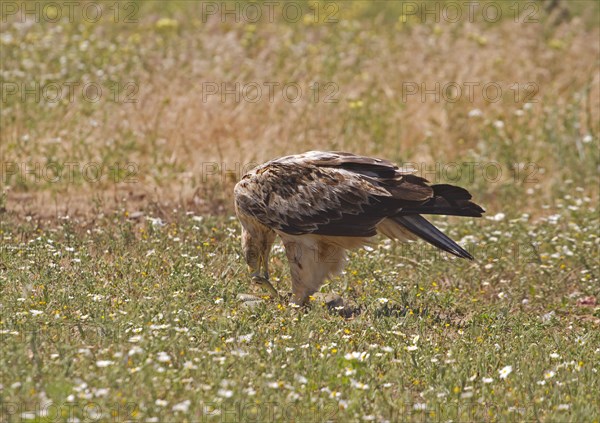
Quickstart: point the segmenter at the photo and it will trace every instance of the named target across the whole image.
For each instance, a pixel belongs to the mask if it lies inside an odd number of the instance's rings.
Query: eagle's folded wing
[[[266,226],[294,235],[312,233],[321,235],[367,237],[377,234],[376,226],[385,218],[397,213],[404,207],[414,207],[432,198],[433,190],[424,179],[400,170],[392,162],[339,152],[311,152],[301,155],[284,157],[261,166],[241,180],[236,189],[236,203],[244,212],[253,216]]]

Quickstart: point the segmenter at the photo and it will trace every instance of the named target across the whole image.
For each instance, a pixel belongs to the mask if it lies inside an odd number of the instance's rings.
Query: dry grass
[[[5,80],[26,83],[97,81],[105,87],[103,99],[94,104],[76,97],[74,103],[48,104],[10,97],[2,113],[2,161],[21,165],[20,179],[3,172],[4,191],[8,191],[8,210],[17,211],[20,192],[33,200],[50,192],[58,200],[68,197],[89,199],[78,203],[83,210],[95,197],[112,206],[131,191],[144,196],[139,208],[151,201],[172,202],[197,210],[217,212],[230,211],[230,188],[245,168],[273,157],[313,149],[345,150],[419,164],[421,173],[441,164],[437,174],[426,172],[431,180],[449,179],[471,188],[492,211],[515,199],[523,211],[537,210],[571,188],[560,188],[566,178],[580,186],[596,180],[599,110],[598,43],[597,6],[584,2],[577,6],[587,12],[559,22],[538,10],[539,23],[515,23],[506,9],[504,20],[493,24],[480,19],[474,22],[421,22],[415,15],[400,20],[401,7],[340,2],[339,23],[287,22],[276,13],[274,23],[221,22],[216,16],[203,21],[198,2],[184,2],[162,8],[154,3],[141,3],[137,23],[8,25],[2,53]],[[55,162],[60,166],[76,161],[78,171],[91,162],[103,164],[104,177],[99,182],[81,177],[37,180],[22,170]],[[255,103],[227,95],[223,103],[217,94],[203,98],[205,83],[259,84],[264,96]],[[427,89],[455,82],[463,88],[459,101],[436,100],[433,95],[406,95],[406,89],[424,84]],[[498,182],[477,170],[472,179],[465,170],[457,178],[447,163],[496,163],[503,176]],[[134,163],[135,183],[116,184],[106,165]],[[117,81],[120,87],[133,82],[140,90],[132,96],[138,103],[123,103],[128,90],[122,91],[119,102],[110,101],[109,81]],[[297,83],[304,92],[296,104],[282,99],[281,85]],[[537,171],[534,183],[514,174],[514,163],[530,163]],[[489,83],[499,84],[504,95],[495,102],[486,101],[480,87]],[[529,109],[523,111],[524,97],[532,82],[539,89]],[[268,99],[266,83],[278,83],[272,103]],[[315,81],[321,85],[318,102],[310,88]],[[478,84],[469,100],[464,83]],[[323,102],[334,88],[336,103]],[[474,108],[482,111],[481,117],[468,117]],[[594,137],[590,144],[581,143],[586,135]],[[526,196],[527,189],[534,189],[535,196]],[[594,199],[598,189],[588,187]],[[516,83],[521,97],[515,101]]]

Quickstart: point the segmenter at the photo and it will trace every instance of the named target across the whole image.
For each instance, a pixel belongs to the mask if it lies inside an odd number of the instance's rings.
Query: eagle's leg
[[[311,295],[317,292],[327,277],[340,271],[345,261],[345,253],[343,249],[337,245],[310,239],[300,240],[284,240],[288,261],[290,265],[292,281],[292,295],[291,302],[300,306],[305,305]]]
[[[274,240],[274,236],[267,238],[263,251],[259,255],[258,265],[255,271],[251,272],[251,278],[253,282],[259,285],[267,290],[271,294],[275,297],[279,299],[279,294],[272,284],[269,279],[269,272],[268,267],[269,253]]]

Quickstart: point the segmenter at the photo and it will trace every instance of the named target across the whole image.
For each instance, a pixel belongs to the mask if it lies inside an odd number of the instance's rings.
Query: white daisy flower
[[[506,379],[511,372],[513,371],[513,367],[509,365],[508,365],[499,370],[499,377],[502,379]]]

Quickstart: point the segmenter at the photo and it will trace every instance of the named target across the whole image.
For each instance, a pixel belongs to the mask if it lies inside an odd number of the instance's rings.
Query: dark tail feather
[[[411,215],[407,216],[396,216],[391,219],[405,227],[413,233],[434,246],[461,258],[465,258],[473,260],[472,256],[455,242],[439,230],[432,224],[420,215]]]
[[[446,184],[440,184],[436,185],[432,185],[433,191],[433,198],[427,202],[416,205],[412,207],[405,207],[398,213],[401,215],[410,215],[425,214],[481,217],[485,210],[478,205],[470,201],[471,197],[470,193],[463,188]]]

